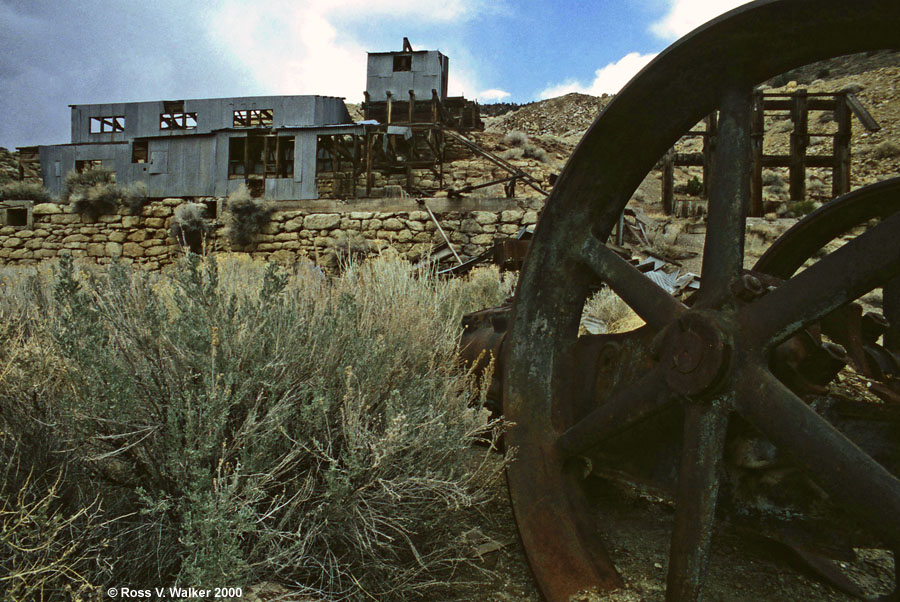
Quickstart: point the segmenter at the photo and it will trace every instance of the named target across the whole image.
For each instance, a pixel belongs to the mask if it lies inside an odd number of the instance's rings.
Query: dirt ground
[[[669,504],[643,497],[620,485],[598,480],[592,484],[590,499],[601,538],[626,584],[624,589],[610,592],[594,592],[572,598],[572,602],[664,602],[669,539],[675,509]],[[847,602],[859,599],[840,592],[813,575],[784,549],[760,537],[738,532],[734,527],[720,523],[714,534],[703,599],[708,602],[793,602],[802,601]],[[483,565],[497,574],[488,586],[473,593],[472,601],[495,602],[542,602],[514,528],[514,522],[508,505],[499,504],[492,518],[498,531],[492,536],[507,545],[484,556]],[[882,550],[858,550],[859,559],[847,567],[853,574],[853,579],[870,597],[890,592],[893,585],[891,554]]]

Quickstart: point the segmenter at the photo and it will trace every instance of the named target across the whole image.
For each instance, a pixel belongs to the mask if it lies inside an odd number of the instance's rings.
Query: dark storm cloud
[[[213,40],[208,33],[209,16],[204,4],[168,1],[143,2],[16,0],[0,0],[0,106],[3,110],[0,120],[0,146],[8,147],[69,142],[69,104],[248,95],[264,93],[250,73],[228,62],[222,49],[228,40]]]

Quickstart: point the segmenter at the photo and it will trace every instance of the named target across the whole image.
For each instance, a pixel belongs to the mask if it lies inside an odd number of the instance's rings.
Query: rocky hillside
[[[17,153],[8,150],[0,146],[0,185],[8,181],[19,179],[18,178],[18,173]]]
[[[527,105],[517,110],[498,117],[486,120],[486,131],[504,133],[512,131],[520,131],[532,136],[552,135],[564,137],[576,134],[580,137],[606,105],[612,100],[611,96],[598,97],[577,93],[571,93],[566,95]]]

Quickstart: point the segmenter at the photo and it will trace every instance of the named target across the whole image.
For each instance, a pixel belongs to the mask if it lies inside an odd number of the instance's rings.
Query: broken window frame
[[[274,109],[240,109],[233,111],[233,127],[238,128],[267,127],[272,127],[274,122],[273,117],[274,113]]]
[[[124,132],[125,128],[125,116],[108,116],[90,117],[89,134],[117,133]]]
[[[136,139],[132,141],[132,151],[131,162],[135,164],[149,163],[149,140],[145,139]]]
[[[412,71],[412,55],[395,55],[393,58],[393,72],[407,72]]]
[[[170,130],[189,130],[197,128],[197,112],[166,112],[160,114],[159,127],[161,131]]]
[[[252,134],[247,136],[236,136],[229,138],[228,173],[229,179],[239,179],[251,176],[260,176],[278,178],[292,178],[294,171],[294,136],[290,135],[286,136]]]
[[[80,160],[75,160],[75,171],[78,173],[83,173],[90,170],[102,168],[103,164],[102,160],[96,159],[84,159]]]

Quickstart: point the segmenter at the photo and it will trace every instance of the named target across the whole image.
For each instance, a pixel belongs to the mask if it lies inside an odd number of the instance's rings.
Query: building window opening
[[[317,154],[316,173],[346,171],[358,162],[358,157],[353,137],[344,135],[335,135],[331,136],[317,136]]]
[[[398,55],[393,57],[393,71],[398,72],[411,71],[412,63],[412,55]]]
[[[233,137],[229,139],[229,150],[228,171],[229,177],[241,177],[245,176],[245,156],[246,138],[240,137]]]
[[[181,130],[196,129],[197,125],[197,112],[188,113],[184,112],[173,112],[171,113],[164,113],[160,114],[160,122],[159,124],[160,130]]]
[[[273,127],[273,109],[250,109],[248,110],[235,110],[233,113],[233,127]]]
[[[149,156],[149,140],[134,140],[132,144],[132,163],[147,163]]]
[[[90,134],[105,133],[110,133],[123,132],[125,128],[125,116],[110,116],[106,117],[90,117]]]
[[[6,226],[21,227],[26,227],[28,224],[28,209],[24,207],[20,208],[10,208],[6,210]]]
[[[317,136],[316,171],[318,173],[331,172],[335,171],[334,150],[333,138],[330,136]]]
[[[246,137],[234,137],[229,139],[229,178],[238,178],[253,176],[279,177],[284,178],[293,176],[294,150],[294,136],[254,135]]]
[[[293,176],[294,148],[294,138],[291,136],[271,136],[265,138],[265,174],[268,176],[284,178]]]
[[[95,169],[99,169],[103,167],[101,160],[76,160],[75,165],[76,172],[81,173]]]

